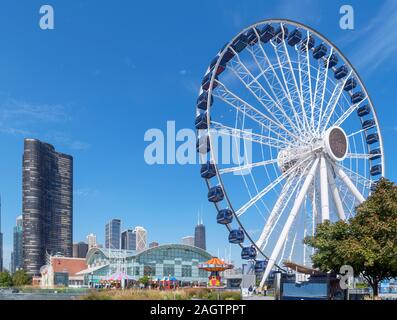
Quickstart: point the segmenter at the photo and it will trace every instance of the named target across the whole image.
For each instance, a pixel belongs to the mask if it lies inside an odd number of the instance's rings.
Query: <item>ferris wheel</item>
[[[255,270],[263,273],[261,287],[273,270],[282,269],[286,260],[310,267],[313,250],[303,243],[304,238],[314,234],[318,223],[326,221],[346,220],[353,216],[355,207],[366,199],[385,170],[382,137],[375,109],[363,82],[352,65],[338,48],[322,35],[309,27],[293,21],[281,19],[271,19],[262,21],[245,28],[221,49],[211,63],[203,79],[197,103],[195,125],[198,132],[197,149],[202,159],[201,174],[208,186],[208,200],[214,203],[217,210],[217,222],[226,226],[229,232],[229,242],[241,246],[241,258],[255,262]],[[226,149],[233,155],[232,160],[226,158],[224,143],[230,137],[230,142]]]

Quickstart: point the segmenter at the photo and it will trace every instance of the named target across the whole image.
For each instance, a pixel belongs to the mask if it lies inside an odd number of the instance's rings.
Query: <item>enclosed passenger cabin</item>
[[[216,172],[215,165],[209,161],[205,162],[207,163],[201,165],[200,173],[202,178],[209,179],[210,179],[215,176],[216,176]]]
[[[349,91],[353,89],[357,86],[357,82],[355,78],[351,78],[347,80],[345,84],[344,89],[345,91]]]
[[[313,56],[315,59],[319,59],[325,56],[327,52],[327,48],[324,44],[320,44],[320,45],[316,47],[313,51]]]
[[[217,215],[217,223],[220,224],[226,225],[231,223],[233,219],[233,214],[231,210],[229,209],[223,209],[219,211]]]
[[[224,63],[225,64],[229,62],[235,55],[235,53],[229,48],[228,48],[222,58],[221,63]]]
[[[365,105],[360,107],[359,107],[357,111],[358,116],[361,117],[368,115],[369,115],[371,110],[370,111],[370,107],[369,105]]]
[[[268,24],[262,30],[260,34],[260,38],[263,43],[266,43],[272,39],[275,35],[275,31],[274,27]]]
[[[208,72],[204,77],[202,81],[202,89],[206,91],[209,89],[212,76],[212,72]],[[213,83],[213,87],[211,88],[215,89],[218,85],[217,81],[218,79],[218,78],[215,74],[215,79]]]
[[[247,36],[244,34],[240,34],[233,42],[231,46],[237,53],[239,53],[243,50],[244,50],[248,43],[247,42]]]
[[[371,160],[375,160],[381,158],[381,152],[380,148],[375,148],[377,149],[374,149],[370,151],[370,155],[369,159]]]
[[[375,126],[376,124],[374,119],[370,119],[365,121],[362,123],[362,129],[366,130]]]
[[[328,67],[329,69],[335,67],[338,63],[338,58],[335,54],[331,54],[329,58],[328,57],[328,62],[325,62],[325,66],[327,67],[327,63],[328,63]]]
[[[380,175],[382,172],[382,165],[380,164],[376,165],[375,165],[371,167],[370,171],[370,175],[373,176]]]
[[[265,271],[267,265],[267,261],[265,260],[257,260],[255,264],[255,272],[258,273]]]
[[[287,27],[283,26],[281,26],[276,30],[275,35],[275,40],[278,44],[285,40],[288,36],[289,32]]]
[[[315,43],[315,39],[311,36],[308,37],[310,38],[306,38],[302,41],[301,48],[302,51],[306,51],[307,49],[310,50],[314,47]]]
[[[210,144],[209,137],[207,136],[203,137],[198,137],[196,141],[196,149],[198,153],[205,154],[209,152],[210,150]]]
[[[260,30],[259,30],[256,28],[251,28],[247,33],[247,43],[252,46],[258,42],[258,39],[257,34],[260,35]],[[256,29],[257,35],[255,32]]]
[[[208,128],[207,119],[207,112],[205,112],[198,115],[195,120],[195,125],[196,129],[200,130],[202,129],[206,129]]]
[[[221,60],[220,64],[219,64],[215,74],[218,76],[220,74],[225,70],[226,66],[226,62],[222,62]],[[215,66],[219,58],[219,56],[216,56],[211,62],[210,67],[210,71],[213,72]]]
[[[197,108],[206,111],[207,109],[208,95],[208,91],[203,91],[200,95],[197,100]],[[213,99],[210,99],[210,105],[211,107],[213,103]]]
[[[374,134],[369,134],[366,138],[367,145],[368,144],[373,144],[379,141],[379,137],[377,133],[372,133]]]
[[[241,252],[241,258],[245,260],[251,260],[256,258],[257,254],[257,252],[254,246],[249,246],[251,247],[244,247]]]
[[[244,242],[244,234],[243,230],[239,229],[235,229],[230,231],[228,239],[229,243],[236,244],[240,244]]]
[[[372,182],[370,188],[371,191],[374,192],[376,191],[378,181],[374,182]]]
[[[335,79],[339,80],[347,76],[348,72],[347,66],[343,65],[342,66],[336,69],[334,73],[334,75]]]
[[[365,94],[361,91],[359,91],[355,93],[351,96],[351,100],[353,104],[359,103],[360,102],[365,99]]]
[[[296,29],[289,35],[287,43],[291,46],[294,46],[300,42],[302,38],[302,34],[300,30]]]
[[[222,187],[218,185],[210,188],[208,194],[208,201],[213,202],[218,202],[223,200],[224,198],[224,193]]]

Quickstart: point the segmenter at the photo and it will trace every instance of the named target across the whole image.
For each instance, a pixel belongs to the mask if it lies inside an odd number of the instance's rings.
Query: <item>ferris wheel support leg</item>
[[[339,219],[344,221],[346,219],[345,215],[341,198],[332,172],[331,171],[330,167],[328,165],[328,177],[331,190],[333,197],[334,202],[336,207]]]
[[[321,210],[322,222],[329,219],[330,214],[329,213],[329,196],[328,187],[327,170],[327,166],[326,161],[324,155],[321,155],[320,162],[320,174],[321,196]]]
[[[351,180],[343,170],[342,168],[336,165],[333,165],[335,171],[339,178],[341,179],[351,192],[356,198],[360,204],[366,200]]]
[[[319,162],[319,158],[317,157],[314,162],[307,176],[297,197],[291,211],[285,224],[282,230],[279,238],[270,257],[268,262],[262,279],[260,285],[261,288],[263,288],[264,284],[272,269],[288,234],[290,229],[301,206],[305,196],[315,175],[316,170]]]

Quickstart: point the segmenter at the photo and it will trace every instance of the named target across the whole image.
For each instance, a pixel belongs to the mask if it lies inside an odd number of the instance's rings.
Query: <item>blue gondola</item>
[[[242,259],[246,260],[255,259],[257,255],[257,252],[254,246],[249,246],[251,247],[246,247],[242,248],[241,257]]]
[[[357,111],[358,116],[361,117],[365,116],[369,114],[370,114],[370,107],[369,105],[366,105],[359,107]]]
[[[235,55],[235,54],[229,47],[224,54],[222,58],[221,63],[225,63],[225,64],[229,62]]]
[[[217,215],[217,223],[220,224],[229,224],[232,222],[233,218],[233,214],[231,210],[229,209],[223,209],[219,211]]]
[[[365,121],[362,123],[362,129],[366,130],[370,128],[375,126],[375,124],[376,124],[374,119],[370,119]]]
[[[374,182],[372,182],[370,188],[371,191],[374,192],[376,191],[378,181]]]
[[[208,128],[207,121],[207,114],[206,112],[198,115],[195,120],[195,125],[196,129],[206,129]]]
[[[306,38],[302,41],[301,48],[302,51],[306,51],[306,49],[310,50],[314,47],[315,43],[315,39],[311,36],[308,37],[310,38]]]
[[[210,150],[210,142],[208,136],[206,137],[201,137],[197,138],[196,145],[196,149],[198,153],[204,154],[209,152]]]
[[[379,165],[375,165],[371,167],[370,171],[370,175],[373,176],[380,175],[382,172],[382,168],[381,164],[377,164]]]
[[[256,33],[255,32],[255,31],[256,30],[259,36],[261,31],[256,28],[255,29],[251,29],[247,32],[247,43],[252,46],[258,42],[258,38]]]
[[[294,46],[300,42],[302,38],[302,34],[300,30],[296,29],[289,35],[287,43],[291,46]]]
[[[200,95],[197,100],[197,108],[198,108],[205,111],[206,109],[207,111],[208,94],[208,92],[207,91],[203,91]],[[210,99],[210,105],[212,105],[213,101],[213,99]]]
[[[262,30],[260,34],[260,38],[263,43],[266,43],[270,40],[275,36],[275,31],[274,27],[270,25],[266,25]]]
[[[202,178],[209,179],[210,179],[216,175],[215,165],[209,161],[206,163],[201,165],[200,173]]]
[[[327,48],[324,44],[320,44],[320,45],[316,47],[313,51],[313,56],[315,59],[319,59],[323,57],[324,57],[327,52]]]
[[[351,100],[353,104],[359,103],[360,102],[365,99],[365,94],[361,91],[359,91],[355,93],[351,96]]]
[[[265,271],[267,265],[267,261],[265,260],[257,260],[255,264],[255,272],[259,273]]]
[[[285,40],[288,36],[289,30],[288,32],[288,28],[284,26],[281,26],[276,30],[275,35],[276,33],[275,38],[276,43],[280,43]]]
[[[204,90],[208,90],[210,85],[212,74],[210,71],[203,79],[202,84],[202,89]],[[211,88],[215,89],[218,85],[217,81],[219,77],[215,76],[215,79],[213,83],[213,87]]]
[[[368,144],[373,144],[379,141],[379,137],[377,133],[375,133],[368,135],[366,138],[367,145]]]
[[[343,65],[342,66],[336,69],[334,73],[334,75],[335,79],[339,80],[347,76],[348,72],[347,66]]]
[[[210,188],[208,194],[208,201],[213,202],[218,202],[223,200],[224,198],[224,193],[221,186],[218,185]]]
[[[239,35],[236,40],[235,39],[231,46],[237,53],[240,53],[246,47],[248,43],[247,42],[247,36],[243,34]]]
[[[353,89],[357,86],[357,82],[355,78],[351,78],[347,80],[345,84],[344,89],[345,91],[349,91]]]
[[[328,68],[332,68],[338,64],[338,58],[335,54],[331,54],[331,55],[328,59]],[[327,66],[327,62],[325,62],[325,66]]]
[[[230,231],[228,239],[229,241],[229,243],[235,244],[239,244],[244,242],[244,232],[240,229],[235,229]]]
[[[375,160],[381,158],[381,150],[378,148],[371,150],[370,153],[370,160]]]

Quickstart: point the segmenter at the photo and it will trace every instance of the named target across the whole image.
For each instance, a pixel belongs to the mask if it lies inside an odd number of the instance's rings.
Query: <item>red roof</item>
[[[81,258],[59,257],[52,257],[51,260],[51,264],[53,268],[54,272],[66,272],[70,275],[68,276],[73,276],[77,273],[87,268],[86,260]]]

